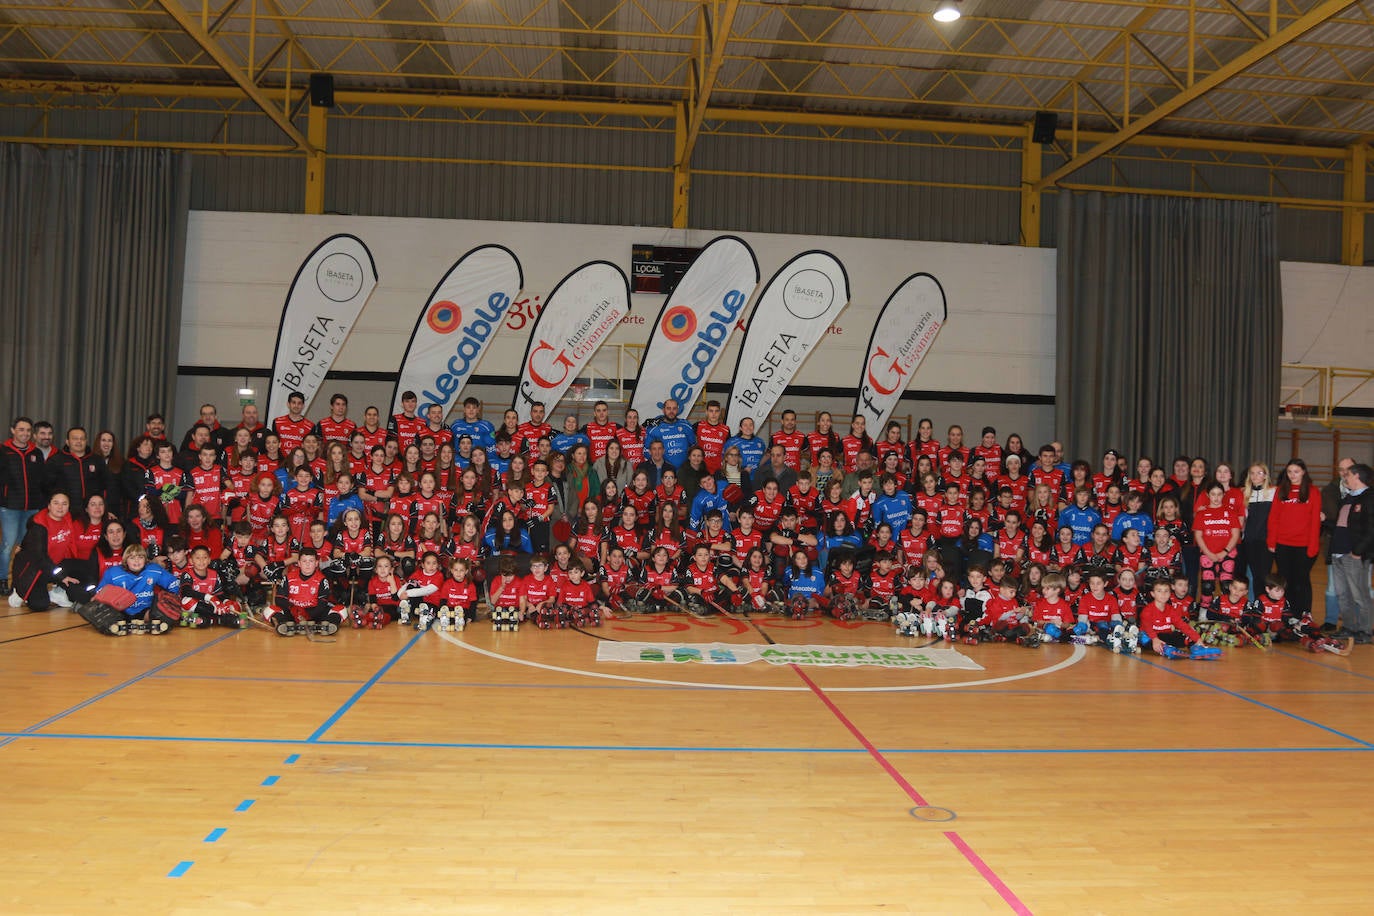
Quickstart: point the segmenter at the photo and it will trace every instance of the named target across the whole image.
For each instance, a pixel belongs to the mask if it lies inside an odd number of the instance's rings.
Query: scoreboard
[[[669,295],[674,291],[682,277],[700,253],[700,248],[673,247],[650,244],[633,244],[632,249],[632,292]]]

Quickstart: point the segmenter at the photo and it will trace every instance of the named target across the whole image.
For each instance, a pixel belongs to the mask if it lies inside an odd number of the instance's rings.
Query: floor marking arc
[[[787,692],[809,692],[810,688],[803,686],[724,684],[648,678],[557,666],[506,655],[477,647],[465,642],[448,632],[435,631],[439,637],[466,651],[501,661],[545,670],[579,676],[640,683],[726,690]],[[1076,664],[1086,656],[1086,647],[1075,644],[1068,658],[1048,667],[1001,677],[941,684],[860,687],[826,687],[827,692],[858,693],[907,692],[950,689],[1012,682],[1051,674]]]

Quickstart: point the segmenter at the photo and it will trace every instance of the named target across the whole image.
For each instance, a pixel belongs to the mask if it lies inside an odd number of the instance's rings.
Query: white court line
[[[775,686],[708,683],[647,678],[557,666],[501,654],[471,645],[459,639],[453,633],[434,630],[439,637],[467,651],[501,661],[549,671],[595,678],[660,685],[705,688],[727,690],[799,692],[811,692],[808,686]],[[1086,656],[1086,647],[1075,644],[1069,657],[1048,667],[995,678],[939,684],[856,687],[825,687],[825,692],[905,692],[949,689],[1007,683],[1048,675],[1076,664]]]

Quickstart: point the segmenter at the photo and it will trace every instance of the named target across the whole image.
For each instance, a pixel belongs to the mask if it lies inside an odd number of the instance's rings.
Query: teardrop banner
[[[643,418],[661,415],[664,401],[672,397],[686,416],[704,388],[712,370],[744,314],[760,278],[757,260],[749,245],[735,236],[720,236],[702,248],[672,294],[668,296],[651,330],[648,344],[643,355],[630,406]]]
[[[368,247],[354,235],[340,234],[327,238],[307,256],[292,282],[282,312],[272,369],[267,418],[286,414],[289,394],[299,390],[305,397],[305,408],[307,412],[324,381],[327,373],[378,281],[375,262]]]
[[[816,250],[800,253],[781,268],[768,283],[755,306],[742,343],[729,398],[728,424],[737,431],[741,420],[748,417],[759,427],[780,399],[793,377],[849,302],[850,294],[847,274],[841,262],[830,252]]]
[[[878,437],[947,318],[947,304],[943,287],[933,275],[922,272],[911,275],[894,290],[880,312],[874,327],[858,385],[854,414],[865,417],[868,431]]]
[[[598,349],[630,312],[630,286],[626,274],[610,261],[598,260],[582,265],[562,279],[546,300],[532,328],[512,406],[522,423],[529,421],[531,405],[542,401],[550,413]]]
[[[523,285],[523,271],[517,256],[504,246],[492,244],[473,248],[456,261],[436,285],[420,314],[408,344],[392,399],[392,415],[401,413],[401,394],[410,389],[418,394],[418,413],[422,418],[430,405],[439,404],[448,415],[504,321],[508,309]]]

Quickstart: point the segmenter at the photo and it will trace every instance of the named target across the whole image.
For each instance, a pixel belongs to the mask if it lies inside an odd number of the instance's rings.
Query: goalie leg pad
[[[127,619],[124,613],[101,601],[92,601],[77,606],[76,610],[79,615],[101,633],[112,636],[124,636],[127,632]]]

